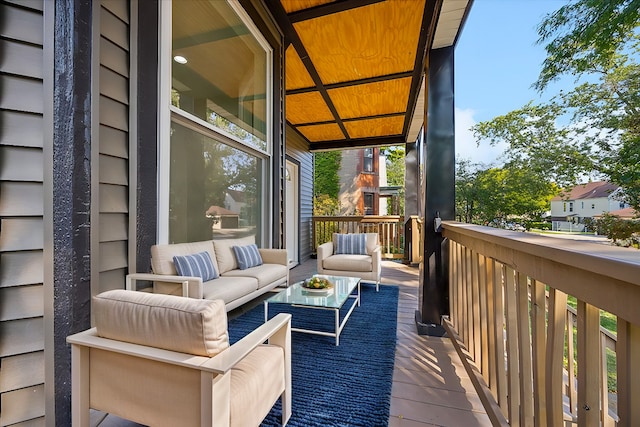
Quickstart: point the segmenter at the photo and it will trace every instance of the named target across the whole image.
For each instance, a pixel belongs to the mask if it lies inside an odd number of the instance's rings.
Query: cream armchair
[[[317,247],[317,270],[319,274],[339,276],[358,277],[365,281],[375,282],[378,292],[381,272],[381,251],[377,233],[366,233],[340,234],[334,233],[332,241],[325,243]]]
[[[68,337],[72,353],[72,421],[74,426],[89,426],[90,408],[113,414],[141,424],[153,426],[258,426],[278,399],[282,399],[282,425],[286,424],[291,414],[291,343],[290,314],[280,314],[261,326],[233,345],[229,346],[225,306],[221,300],[203,300],[115,289],[94,297],[92,308],[96,327]]]

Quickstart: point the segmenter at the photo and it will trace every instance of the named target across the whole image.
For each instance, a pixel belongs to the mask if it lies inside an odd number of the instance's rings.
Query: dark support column
[[[158,46],[159,40],[158,26],[159,4],[157,0],[146,0],[138,2],[138,51],[137,66],[138,104],[137,118],[138,122],[137,161],[137,203],[136,218],[137,224],[136,247],[136,261],[135,272],[149,272],[151,267],[151,256],[150,249],[153,244],[157,243],[157,193],[158,105]]]
[[[409,263],[412,259],[417,258],[411,251],[412,241],[408,238],[411,234],[410,224],[411,224],[411,217],[419,215],[419,198],[420,192],[419,171],[418,144],[415,142],[405,143],[405,195],[404,216],[405,220],[404,227],[405,232],[404,247],[404,262]]]
[[[419,307],[416,317],[419,333],[433,335],[441,335],[445,332],[440,324],[442,316],[448,314],[448,244],[434,227],[434,221],[438,214],[442,220],[454,220],[455,204],[455,157],[454,134],[454,47],[430,50],[428,64],[428,96],[426,112],[425,179],[424,249],[422,267]]]
[[[53,335],[55,426],[71,425],[71,370],[70,349],[66,342],[66,336],[90,328],[91,302],[90,234],[91,230],[90,216],[91,202],[91,81],[92,29],[92,2],[81,0],[55,0],[54,58],[53,83],[53,158],[48,160],[53,162],[53,290]]]

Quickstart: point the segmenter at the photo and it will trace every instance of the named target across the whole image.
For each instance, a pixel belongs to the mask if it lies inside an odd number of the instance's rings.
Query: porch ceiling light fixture
[[[185,57],[180,55],[177,55],[173,57],[174,61],[180,64],[186,64],[188,61]]]

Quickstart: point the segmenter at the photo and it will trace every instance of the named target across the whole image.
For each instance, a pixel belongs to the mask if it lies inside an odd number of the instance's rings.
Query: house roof
[[[366,146],[401,144],[416,139],[424,118],[424,55],[431,49],[454,46],[473,0],[385,0],[281,0],[268,3],[287,40],[285,59],[286,119],[289,125],[308,141],[311,150],[318,150]]]
[[[603,181],[596,181],[584,184],[580,184],[565,192],[553,198],[552,201],[571,200],[591,199],[596,198],[608,198],[613,192],[619,188],[619,186]]]
[[[206,212],[206,216],[212,216],[231,215],[238,215],[238,213],[228,210],[219,206],[213,205],[209,207],[209,208]]]
[[[614,215],[620,217],[618,218],[629,219],[635,218],[639,215],[638,214],[632,207],[628,207],[628,208],[621,209],[613,211],[608,212],[609,215]],[[600,217],[603,215],[594,215],[594,217]]]

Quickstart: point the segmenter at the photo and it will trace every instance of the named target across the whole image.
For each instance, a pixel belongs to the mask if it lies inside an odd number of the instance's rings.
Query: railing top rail
[[[511,266],[530,277],[624,318],[636,324],[640,324],[640,314],[636,314],[640,301],[640,251],[603,244],[544,236],[532,233],[525,233],[451,221],[443,221],[443,235],[497,261]]]

